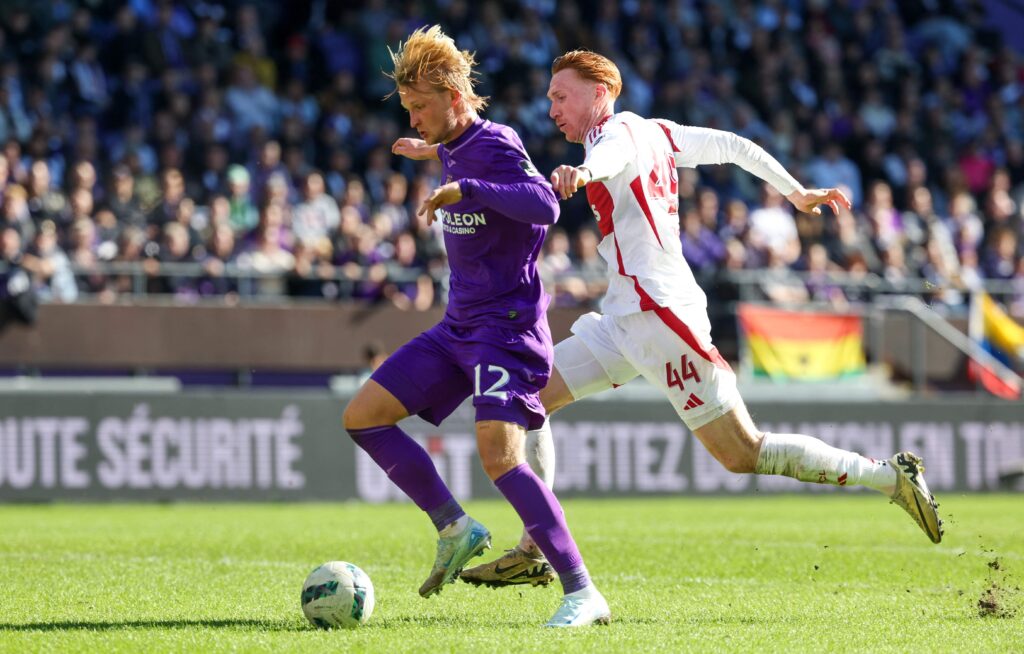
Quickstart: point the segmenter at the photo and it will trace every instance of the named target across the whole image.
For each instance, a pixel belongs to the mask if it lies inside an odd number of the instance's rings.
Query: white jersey
[[[628,111],[608,116],[588,133],[584,141],[586,156],[583,164],[591,173],[593,180],[586,185],[587,196],[602,235],[599,251],[607,263],[610,281],[601,309],[608,315],[623,315],[665,307],[707,307],[707,301],[682,253],[678,207],[679,203],[677,167],[693,167],[703,164],[735,163],[769,183],[786,196],[801,186],[778,162],[756,144],[731,132],[680,125],[669,120],[645,119]]]

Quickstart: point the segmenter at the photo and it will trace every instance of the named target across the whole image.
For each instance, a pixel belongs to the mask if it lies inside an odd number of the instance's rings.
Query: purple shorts
[[[553,346],[546,318],[527,330],[508,329],[491,325],[471,328],[457,328],[443,321],[399,348],[370,377],[392,393],[408,411],[437,426],[468,397],[472,396],[477,420],[495,420],[516,423],[530,430],[541,427],[546,416],[538,394],[549,379],[553,358]]]

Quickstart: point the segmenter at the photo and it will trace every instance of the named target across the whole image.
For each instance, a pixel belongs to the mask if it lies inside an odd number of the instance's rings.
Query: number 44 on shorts
[[[685,391],[684,385],[687,380],[693,379],[698,383],[702,382],[692,362],[689,361],[687,355],[683,354],[680,360],[680,364],[678,369],[673,367],[671,362],[666,362],[665,366],[666,372],[667,384],[669,388],[676,387],[681,391]]]

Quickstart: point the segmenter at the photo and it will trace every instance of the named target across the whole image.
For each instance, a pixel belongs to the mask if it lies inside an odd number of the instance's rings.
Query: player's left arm
[[[487,151],[489,166],[476,178],[463,178],[457,182],[462,198],[474,200],[517,222],[541,225],[550,225],[556,222],[560,213],[557,197],[551,187],[535,168],[524,149],[500,142],[492,145]]]
[[[464,199],[473,199],[490,208],[518,222],[542,225],[550,225],[556,222],[560,212],[556,196],[549,185],[542,180],[533,180],[522,182],[503,183],[491,182],[474,178],[464,178],[457,181],[451,182],[434,189],[418,211],[419,215],[427,215],[428,225],[436,219],[434,213],[437,208],[456,203]]]
[[[733,163],[770,184],[790,201],[799,211],[817,214],[821,213],[820,205],[827,205],[837,214],[840,207],[851,208],[851,201],[839,188],[815,189],[806,189],[768,152],[752,141],[732,132],[707,128],[681,125],[665,120],[657,120],[672,140],[677,167],[695,167],[699,165]]]

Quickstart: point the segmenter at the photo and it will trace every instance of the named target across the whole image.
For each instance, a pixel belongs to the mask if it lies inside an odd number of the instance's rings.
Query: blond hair
[[[620,95],[622,88],[622,79],[618,68],[611,60],[599,54],[585,50],[574,50],[556,58],[552,65],[552,75],[568,68],[575,70],[582,78],[605,85],[613,100]]]
[[[459,92],[469,108],[477,112],[486,106],[488,98],[479,96],[474,91],[473,86],[477,81],[473,68],[476,63],[473,52],[458,49],[452,38],[444,34],[440,27],[435,25],[429,28],[419,28],[410,35],[404,43],[400,43],[397,52],[388,48],[394,67],[393,72],[385,75],[395,81],[396,87],[411,86],[424,82],[436,91],[453,90]]]

